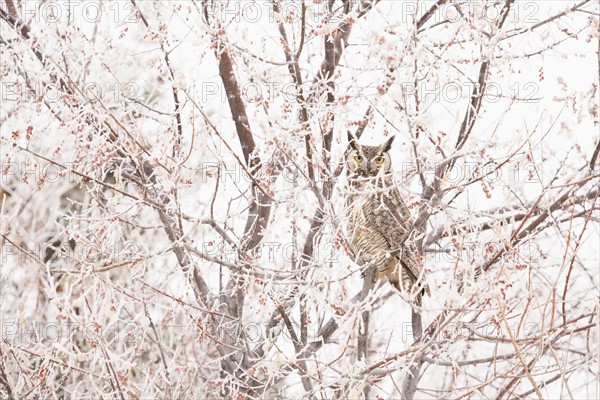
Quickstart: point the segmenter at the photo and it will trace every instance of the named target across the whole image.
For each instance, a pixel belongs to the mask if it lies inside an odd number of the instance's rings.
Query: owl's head
[[[362,177],[376,177],[380,172],[386,173],[391,172],[391,158],[389,151],[395,136],[390,137],[389,139],[379,146],[368,146],[359,144],[357,139],[351,133],[347,133],[349,141],[347,149],[345,153],[347,169],[349,175],[358,175]]]

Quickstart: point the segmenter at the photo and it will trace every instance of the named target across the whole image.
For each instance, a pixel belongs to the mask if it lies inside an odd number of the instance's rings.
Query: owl
[[[415,300],[415,304],[420,305],[423,292],[429,293],[429,287],[422,284],[422,268],[417,250],[408,244],[407,240],[411,234],[413,223],[410,213],[393,181],[393,171],[391,165],[390,149],[394,138],[393,136],[380,146],[362,146],[352,134],[348,133],[349,144],[345,153],[345,160],[348,182],[348,194],[346,198],[346,209],[349,215],[347,228],[351,245],[354,252],[364,262],[375,268],[375,280],[386,278],[398,291],[407,290]]]

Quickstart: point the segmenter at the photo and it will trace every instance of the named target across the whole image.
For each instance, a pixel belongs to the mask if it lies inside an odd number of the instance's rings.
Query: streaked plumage
[[[349,144],[346,153],[346,163],[348,178],[348,195],[346,201],[347,211],[349,215],[348,230],[351,244],[355,253],[366,263],[373,265],[376,270],[376,279],[386,278],[399,290],[403,289],[415,294],[423,290],[429,293],[428,287],[416,282],[422,282],[422,268],[419,255],[415,248],[406,243],[412,231],[412,220],[409,210],[402,199],[393,179],[393,174],[389,152],[394,136],[380,146],[372,146],[360,145],[354,137],[349,134]],[[414,298],[417,305],[421,303],[421,293]]]

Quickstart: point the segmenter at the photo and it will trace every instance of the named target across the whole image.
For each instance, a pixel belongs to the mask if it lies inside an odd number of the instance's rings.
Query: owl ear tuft
[[[381,147],[381,151],[384,152],[388,152],[390,149],[395,138],[395,136],[391,136]]]
[[[358,140],[348,129],[347,133],[348,137],[348,146],[352,147],[353,149],[358,150]]]

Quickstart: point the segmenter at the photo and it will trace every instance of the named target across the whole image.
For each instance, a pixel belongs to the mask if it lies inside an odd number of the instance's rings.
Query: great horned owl
[[[346,199],[346,209],[349,215],[348,230],[352,247],[357,256],[362,260],[375,268],[375,280],[385,278],[400,291],[405,290],[415,296],[415,304],[420,305],[423,290],[429,293],[429,288],[421,283],[422,279],[421,264],[418,260],[417,251],[406,243],[412,231],[412,221],[410,213],[394,183],[389,151],[394,140],[393,136],[380,146],[368,146],[359,144],[356,138],[348,133],[349,142],[345,157],[348,179],[348,195]]]

